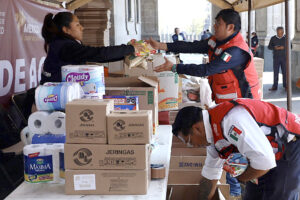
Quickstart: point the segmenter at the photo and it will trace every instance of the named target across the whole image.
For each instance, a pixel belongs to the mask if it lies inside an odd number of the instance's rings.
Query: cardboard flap
[[[139,76],[138,79],[154,87],[158,87],[158,78],[156,77],[151,77]]]

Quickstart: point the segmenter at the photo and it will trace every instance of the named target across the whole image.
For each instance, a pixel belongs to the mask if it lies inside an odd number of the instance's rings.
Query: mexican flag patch
[[[242,131],[233,125],[233,127],[232,125],[229,131],[229,135],[233,140],[238,141],[239,137],[242,133]]]
[[[232,56],[230,56],[232,55],[226,52],[225,51],[221,57],[221,59],[225,61],[225,62],[229,62]]]

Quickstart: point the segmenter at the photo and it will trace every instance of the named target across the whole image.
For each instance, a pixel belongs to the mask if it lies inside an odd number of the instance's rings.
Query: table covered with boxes
[[[71,147],[66,147],[65,152],[71,153],[72,152],[77,153],[73,162],[73,155],[70,159],[70,164],[66,159],[66,187],[65,183],[49,184],[41,183],[37,184],[33,184],[25,182],[21,184],[18,188],[6,198],[11,200],[48,199],[126,199],[165,199],[166,197],[168,172],[170,159],[170,155],[172,139],[171,126],[164,125],[157,128],[157,136],[153,136],[157,143],[156,148],[149,154],[147,145],[130,145],[121,149],[115,148],[120,145],[104,145],[97,145],[105,151],[101,154],[97,154],[96,162],[90,162],[88,166],[75,165],[77,161],[84,162],[89,162],[90,155],[86,154],[88,150],[80,147],[88,147],[90,144],[82,144],[73,148],[73,144],[67,144]],[[166,178],[149,181],[148,161],[147,154],[150,155],[150,162],[154,164],[163,164],[166,168]],[[117,158],[126,162],[117,166],[116,161]],[[111,195],[82,195],[89,194],[102,193]],[[112,169],[106,170],[108,166],[114,166],[114,170]],[[118,193],[121,194],[128,194],[132,193],[132,195],[114,195]],[[90,170],[95,166],[99,170]],[[91,152],[99,150],[91,148]],[[133,155],[138,149],[138,155]],[[68,171],[67,167],[74,168]],[[125,153],[125,155],[121,155],[117,153]],[[82,149],[81,153],[76,151]],[[77,195],[66,195],[68,194],[79,194]],[[107,165],[105,166],[105,161]]]
[[[197,199],[197,192],[201,178],[201,171],[205,160],[206,152],[204,148],[187,148],[173,136],[171,124],[180,108],[189,105],[210,106],[210,89],[206,79],[186,80],[184,84],[179,76],[171,72],[154,73],[153,68],[165,62],[163,55],[155,54],[151,61],[134,57],[120,64],[125,70],[125,75],[121,77],[104,77],[103,66],[93,65],[66,66],[62,67],[62,83],[46,83],[37,87],[34,100],[38,110],[30,115],[28,125],[21,133],[22,140],[25,145],[24,150],[24,173],[25,181],[7,197],[8,200],[55,199],[166,199]],[[228,185],[219,184],[219,190],[224,194],[228,193]],[[174,55],[167,58],[176,63]],[[158,125],[160,117],[160,122],[170,125]]]

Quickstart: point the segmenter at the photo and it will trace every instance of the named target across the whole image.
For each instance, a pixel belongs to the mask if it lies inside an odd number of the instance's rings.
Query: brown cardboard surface
[[[120,95],[139,96],[139,106],[140,110],[152,110],[153,120],[153,127],[158,127],[158,81],[157,77],[108,77],[105,79],[106,91],[106,95]]]
[[[202,148],[172,148],[171,151],[171,155],[174,156],[206,156],[206,148],[204,147]]]
[[[90,144],[65,144],[64,150],[65,160],[65,168],[68,169],[146,169],[149,165],[149,158],[150,150],[149,145],[112,145]]]
[[[168,188],[169,194],[166,199],[169,200],[199,200],[198,194],[199,188],[201,186],[195,185],[169,185]],[[217,185],[218,188],[221,192],[225,198],[225,199],[229,200],[230,196],[229,191],[229,185],[225,184],[220,184],[222,185]],[[218,195],[216,195],[217,200],[218,199]]]
[[[158,100],[158,105],[159,111],[173,110],[177,110],[178,108],[179,83],[179,79],[178,75],[172,72],[159,72],[161,73],[157,73],[157,74],[159,81]]]
[[[152,110],[141,110],[139,111],[117,111],[113,112],[107,116],[108,144],[146,144],[150,143],[153,132],[152,115]]]
[[[149,183],[149,168],[144,170],[66,170],[65,187],[65,193],[75,195],[73,194],[82,195],[86,194],[113,195],[128,195],[141,194],[139,195],[147,194]]]
[[[170,169],[169,174],[168,181],[168,185],[179,184],[199,184],[202,178],[201,171],[202,170],[174,170]]]
[[[107,142],[106,115],[110,113],[114,109],[113,100],[100,100],[82,99],[78,100],[75,100],[66,104],[66,143],[97,143],[106,144]]]
[[[207,156],[171,156],[170,163],[170,169],[173,170],[201,170],[204,165],[206,157]]]

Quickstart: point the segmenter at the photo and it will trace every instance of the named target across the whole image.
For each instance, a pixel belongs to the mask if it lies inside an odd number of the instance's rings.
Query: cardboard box
[[[264,59],[256,57],[253,58],[254,61],[254,65],[256,69],[258,75],[260,87],[260,90],[261,88],[260,93],[261,97],[263,97],[263,79],[264,63]]]
[[[142,170],[66,170],[65,187],[65,194],[76,195],[96,194],[99,195],[143,195],[147,194],[149,183],[149,169]]]
[[[198,191],[199,193],[200,187],[199,185],[169,185],[168,188],[169,194],[168,194],[166,199],[169,200],[181,200],[185,199],[192,200],[199,200]],[[229,200],[230,198],[230,190],[229,185],[225,184],[218,184],[217,187],[220,192],[226,200]],[[216,197],[212,199],[222,199],[219,197],[219,193],[218,193],[213,197]]]
[[[139,96],[139,108],[142,110],[152,110],[153,120],[153,126],[154,128],[158,126],[158,81],[157,77],[144,77],[117,77],[115,78],[109,77],[105,79],[106,87],[106,95],[116,95],[135,96]]]
[[[151,110],[142,110],[138,111],[117,111],[110,113],[107,117],[108,143],[111,144],[149,144],[153,133],[152,112]]]
[[[199,184],[202,179],[201,170],[174,170],[170,169],[169,174],[168,181],[168,185],[179,184]]]
[[[113,104],[113,100],[98,100],[86,99],[82,100],[80,99],[67,103],[66,108],[66,143],[98,143],[107,144],[106,114],[109,114],[114,109]]]
[[[111,145],[89,144],[65,144],[64,152],[65,154],[65,168],[68,169],[146,169],[149,165],[149,158],[150,150],[149,145]]]
[[[156,74],[159,80],[158,99],[159,104],[158,102],[159,111],[173,110],[177,110],[178,108],[179,88],[179,79],[178,74],[171,72],[161,72]]]
[[[103,99],[110,99],[114,100],[114,110],[139,110],[139,107],[138,96],[111,96],[103,95]]]
[[[155,76],[155,72],[153,71],[154,67],[153,69],[153,63],[149,61],[147,63],[147,69],[140,67],[136,67],[129,69],[129,67],[124,61],[124,73],[125,75],[130,77],[145,76]]]
[[[171,151],[171,156],[206,156],[206,148],[204,147],[202,148],[172,148]]]
[[[206,156],[171,156],[170,163],[170,170],[202,170],[202,166],[203,167],[205,162]]]

